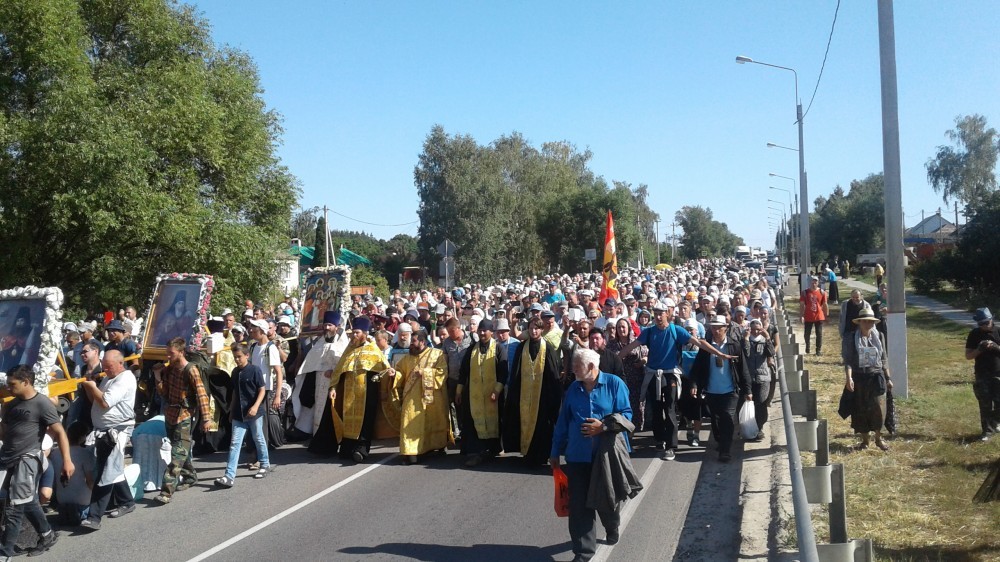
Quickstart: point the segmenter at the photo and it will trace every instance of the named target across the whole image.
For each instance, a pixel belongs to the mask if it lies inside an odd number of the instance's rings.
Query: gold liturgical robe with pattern
[[[337,436],[338,442],[344,438],[355,439],[359,437],[365,413],[365,403],[367,387],[367,375],[369,371],[381,372],[391,368],[384,355],[373,341],[367,341],[362,346],[349,347],[334,369],[330,384],[333,389],[344,378],[343,413],[343,434]]]
[[[481,352],[480,344],[473,344],[469,362],[469,369],[467,385],[459,384],[459,392],[464,400],[468,401],[471,416],[477,435],[480,439],[493,439],[500,438],[499,415],[499,408],[498,401],[489,399],[494,394],[498,396],[503,392],[504,385],[497,381],[497,372],[496,342],[491,337],[485,353]],[[462,382],[466,381],[463,375]]]
[[[449,403],[446,384],[447,374],[447,357],[441,350],[428,348],[416,356],[409,354],[403,357],[396,366],[397,374],[394,381],[394,400],[398,401],[400,410],[400,455],[419,455],[434,450],[445,448],[454,442],[449,421]]]

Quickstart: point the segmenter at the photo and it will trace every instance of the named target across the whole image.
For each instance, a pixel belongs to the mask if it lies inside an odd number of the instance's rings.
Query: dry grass
[[[908,311],[909,399],[896,401],[899,422],[896,436],[890,439],[891,452],[884,453],[874,448],[856,453],[852,448],[857,441],[849,424],[836,413],[844,378],[839,356],[840,339],[835,322],[828,323],[824,332],[824,355],[805,357],[805,368],[810,371],[811,387],[817,391],[820,418],[829,419],[831,462],[845,465],[848,502],[848,526],[850,537],[873,539],[877,560],[914,560],[973,561],[1000,560],[1000,502],[973,504],[970,500],[986,476],[991,463],[1000,456],[1000,442],[978,443],[979,425],[978,408],[972,392],[972,363],[964,359],[964,345],[967,329],[944,321],[932,314],[912,308]],[[818,540],[829,541],[825,509],[814,512]],[[800,342],[803,334],[797,320],[797,302],[786,303]],[[804,453],[806,464],[815,464],[811,453]],[[838,314],[837,306],[831,306],[831,316]]]

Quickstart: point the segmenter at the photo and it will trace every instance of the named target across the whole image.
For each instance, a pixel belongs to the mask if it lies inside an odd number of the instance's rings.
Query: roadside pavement
[[[908,291],[906,294],[906,302],[910,305],[927,310],[940,316],[945,319],[958,324],[970,327],[975,327],[975,323],[972,319],[972,313],[940,302],[925,296],[919,295]],[[857,288],[870,293],[876,293],[878,288],[873,285],[854,280],[849,279],[847,280],[839,280],[838,283],[852,289]]]

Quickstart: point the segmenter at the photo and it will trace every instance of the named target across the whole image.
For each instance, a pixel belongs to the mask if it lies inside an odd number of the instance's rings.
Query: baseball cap
[[[267,332],[269,328],[268,321],[260,319],[256,319],[249,322],[251,326],[256,327],[262,331]]]

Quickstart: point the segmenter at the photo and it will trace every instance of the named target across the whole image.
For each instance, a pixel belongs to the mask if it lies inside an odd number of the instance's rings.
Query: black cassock
[[[523,348],[527,345],[533,361],[540,350],[540,341],[529,340],[526,344],[521,345],[512,359],[512,371],[502,417],[502,439],[505,452],[520,452],[529,463],[547,463],[551,449],[554,426],[559,414],[562,396],[562,387],[559,380],[560,366],[557,347],[547,345],[535,427],[528,451],[520,451],[521,445],[520,395],[522,386],[521,368]]]

